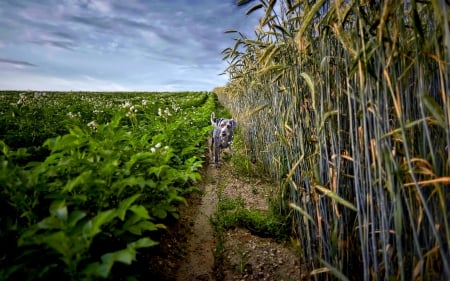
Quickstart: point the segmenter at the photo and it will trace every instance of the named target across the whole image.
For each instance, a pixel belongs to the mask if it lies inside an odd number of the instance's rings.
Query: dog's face
[[[236,127],[236,122],[232,119],[224,119],[218,124],[218,128],[220,132],[220,137],[224,139],[228,139],[232,134],[232,130]]]

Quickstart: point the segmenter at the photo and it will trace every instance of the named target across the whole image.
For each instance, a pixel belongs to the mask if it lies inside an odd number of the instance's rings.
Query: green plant
[[[248,264],[247,260],[245,256],[245,253],[240,249],[238,249],[239,259],[238,270],[241,274],[245,272],[246,267]]]
[[[258,210],[249,210],[245,208],[242,198],[237,198],[233,199],[223,199],[218,202],[218,210],[215,219],[214,224],[221,229],[227,229],[235,227],[241,227],[246,228],[255,234],[264,237],[272,237],[278,240],[286,240],[289,234],[286,218],[279,216],[272,212],[265,214]]]
[[[37,270],[31,270],[27,279],[35,274],[43,277],[47,274],[52,274],[52,270],[59,270],[59,259],[64,265],[64,271],[71,279],[84,280],[91,280],[95,276],[106,278],[109,274],[114,263],[119,262],[130,264],[136,257],[136,250],[140,248],[155,246],[158,243],[148,238],[140,238],[134,241],[126,242],[126,248],[117,251],[106,253],[101,253],[101,262],[96,262],[94,256],[89,252],[96,237],[103,235],[107,232],[117,233],[128,232],[139,235],[144,231],[154,231],[164,226],[155,224],[151,221],[148,213],[143,206],[132,204],[142,194],[137,194],[119,203],[118,209],[110,209],[97,213],[93,218],[88,218],[85,212],[77,210],[69,212],[65,201],[53,201],[50,207],[50,215],[31,227],[21,235],[18,241],[18,245],[25,254],[21,257],[20,261],[25,260],[25,263],[34,262],[32,257],[39,253],[45,253],[47,257],[59,256],[52,262]],[[116,219],[123,222],[121,228],[116,230],[110,229]]]
[[[1,262],[0,280],[41,280],[54,278],[68,280],[120,279],[139,276],[134,272],[121,270],[119,275],[114,270],[116,262],[130,265],[137,257],[138,252],[158,244],[157,238],[165,227],[164,223],[169,217],[178,218],[177,206],[186,202],[184,196],[199,189],[194,185],[201,178],[198,170],[202,165],[203,143],[209,127],[209,113],[214,105],[211,95],[194,93],[150,95],[145,98],[138,94],[110,95],[48,95],[6,93],[7,97],[20,98],[18,103],[4,109],[11,113],[5,115],[18,119],[13,122],[6,118],[6,124],[27,124],[30,112],[37,112],[41,118],[34,118],[49,130],[40,136],[46,139],[43,143],[29,142],[36,132],[24,128],[22,144],[33,143],[32,147],[11,147],[0,139],[0,199],[2,215],[0,222],[0,237],[6,246],[0,255]],[[15,134],[13,126],[0,133],[1,137]],[[159,107],[170,107],[163,116],[158,114]],[[33,153],[43,148],[46,152],[37,158]],[[200,128],[196,130],[186,130],[186,123]],[[64,111],[66,103],[70,104],[70,114]],[[64,124],[64,130],[59,129]]]
[[[235,30],[226,31],[235,36],[235,45],[224,50],[224,59],[230,62],[226,70],[232,81],[218,93],[218,99],[240,122],[240,128],[251,157],[260,161],[266,173],[279,183],[279,192],[284,198],[282,207],[294,212],[293,231],[297,233],[303,257],[312,269],[311,274],[319,280],[348,279],[356,280],[387,279],[413,279],[446,280],[450,278],[450,229],[448,221],[448,195],[445,191],[449,184],[449,158],[449,72],[448,5],[441,1],[262,1],[238,1],[239,6],[253,2],[246,13],[263,10],[253,38]]]

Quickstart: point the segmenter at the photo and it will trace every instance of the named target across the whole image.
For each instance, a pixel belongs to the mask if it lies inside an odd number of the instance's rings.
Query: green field
[[[204,161],[205,140],[210,129],[209,114],[215,109],[216,101],[212,93],[202,92],[168,93],[93,93],[73,92],[69,93],[51,92],[0,92],[0,206],[2,215],[0,222],[0,238],[2,242],[0,280],[42,280],[52,278],[63,280],[90,280],[110,276],[116,262],[132,264],[139,249],[157,245],[157,233],[165,228],[165,220],[178,217],[177,206],[185,202],[185,195],[198,190],[196,183],[200,178],[199,169]]]

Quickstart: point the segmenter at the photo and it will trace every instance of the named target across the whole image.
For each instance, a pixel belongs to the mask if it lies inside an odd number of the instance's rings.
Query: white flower
[[[88,128],[89,127],[93,130],[97,130],[98,126],[98,125],[95,120],[92,121],[87,124]]]
[[[172,109],[176,112],[177,112],[181,109],[180,108],[177,104],[173,103],[172,105]]]
[[[155,153],[156,151],[157,150],[153,147],[150,149],[152,153]]]
[[[130,101],[126,101],[126,102],[122,104],[122,108],[126,108],[124,109],[132,107],[132,103],[131,105]]]
[[[81,113],[80,112],[74,113],[71,111],[68,113],[67,112],[67,116],[70,116],[68,117],[73,119],[74,118],[81,117]]]
[[[18,105],[23,104],[25,104],[27,100],[27,97],[25,93],[21,93],[20,95],[19,93],[19,101],[17,103]]]
[[[161,147],[161,143],[157,143],[155,146],[155,148],[160,148]]]
[[[78,115],[71,112],[69,112],[68,111],[67,116],[72,119],[77,117]]]

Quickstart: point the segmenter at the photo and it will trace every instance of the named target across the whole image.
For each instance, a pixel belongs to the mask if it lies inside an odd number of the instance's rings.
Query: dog
[[[231,143],[233,139],[233,131],[237,126],[237,122],[233,119],[215,118],[215,114],[216,113],[212,112],[210,117],[212,126],[214,126],[210,140],[210,157],[214,160],[214,164],[217,169],[219,166],[219,159],[221,150],[226,148],[230,149],[231,154],[233,154],[233,149],[232,151]]]

